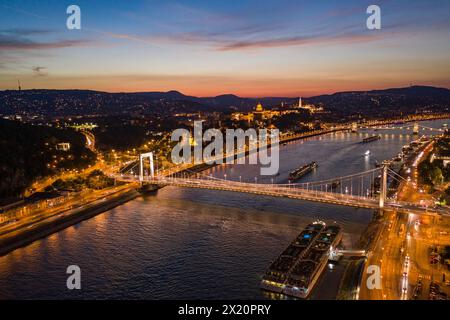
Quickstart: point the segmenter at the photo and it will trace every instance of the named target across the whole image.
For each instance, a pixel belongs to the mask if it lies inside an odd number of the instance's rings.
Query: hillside
[[[275,97],[245,98],[230,94],[221,95],[214,97],[197,97],[185,95],[177,91],[159,92],[113,93],[85,90],[12,90],[0,91],[0,115],[33,115],[55,117],[53,116],[91,115],[95,116],[132,114],[156,114],[169,116],[178,113],[185,113],[201,111],[223,111],[239,110],[244,111],[251,110],[259,102],[269,108],[283,103],[290,104],[296,103],[299,98],[285,97]],[[393,112],[397,115],[425,112],[448,112],[450,103],[450,89],[422,86],[411,86],[413,87],[387,89],[381,90],[340,92],[328,95],[322,95],[304,99],[305,102],[321,105],[335,116],[342,117],[372,116],[389,114]]]
[[[307,101],[311,103],[323,105],[326,109],[330,111],[337,117],[349,118],[354,117],[378,117],[400,116],[410,114],[437,113],[450,112],[450,90],[445,88],[440,88],[425,86],[411,86],[413,87],[387,89],[383,90],[361,91],[340,92],[329,95],[324,95],[308,98]]]
[[[33,181],[37,178],[47,176],[55,172],[59,169],[76,169],[85,167],[90,164],[95,160],[95,154],[85,148],[85,140],[84,136],[72,130],[60,129],[41,126],[34,126],[0,119],[0,169],[0,198],[19,196],[29,185]],[[60,142],[68,142],[72,145],[69,151],[60,151],[56,150],[56,144]]]

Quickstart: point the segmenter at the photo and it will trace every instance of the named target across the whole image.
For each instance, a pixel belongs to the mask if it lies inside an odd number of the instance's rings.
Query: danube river
[[[370,221],[372,214],[370,210],[254,195],[195,189],[165,187],[155,194],[142,197],[43,239],[0,258],[0,298],[39,299],[87,298],[104,299],[126,298],[133,299],[250,299],[285,298],[281,296],[272,296],[259,289],[259,282],[267,267],[306,225],[316,219],[338,223],[345,229],[344,244],[351,249]],[[273,178],[275,183],[286,183],[289,171],[307,162],[316,161],[319,165],[316,171],[304,177],[304,181],[320,180],[357,173],[374,167],[374,163],[394,157],[403,146],[414,139],[410,132],[395,130],[382,130],[375,132],[383,137],[379,140],[366,144],[359,143],[363,137],[374,134],[373,130],[363,130],[358,133],[335,133],[289,143],[280,148],[280,175]],[[312,299],[334,299],[345,267],[341,264],[328,267],[312,295]],[[217,166],[208,172],[218,177],[238,180],[253,181],[260,168],[250,165]],[[81,290],[70,291],[66,287],[66,267],[77,264],[81,269]],[[420,123],[426,126],[440,128],[447,120]],[[258,183],[272,183],[271,178],[258,177]],[[372,154],[368,157],[362,156],[368,149]]]

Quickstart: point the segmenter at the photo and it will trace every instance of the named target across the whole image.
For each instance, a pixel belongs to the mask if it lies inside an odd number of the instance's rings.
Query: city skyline
[[[312,3],[305,1],[266,1],[262,3],[247,1],[238,4],[197,1],[170,2],[158,1],[137,1],[132,4],[78,1],[81,11],[82,30],[67,30],[66,25],[66,7],[72,3],[49,1],[44,3],[3,1],[0,4],[2,18],[0,24],[0,90],[15,89],[19,79],[23,89],[39,88],[60,89],[88,89],[111,92],[163,91],[177,90],[185,94],[197,96],[212,96],[230,93],[246,97],[279,96],[310,96],[341,91],[379,89],[422,84],[450,88],[450,81],[447,71],[450,67],[448,26],[450,22],[446,14],[450,6],[447,1],[430,2],[424,1],[378,1],[382,15],[382,30],[367,30],[366,25],[368,1],[345,1],[322,3]]]

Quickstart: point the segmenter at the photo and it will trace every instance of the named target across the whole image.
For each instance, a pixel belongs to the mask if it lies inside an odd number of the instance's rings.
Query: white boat
[[[370,155],[370,150],[367,150],[363,155],[366,157]]]

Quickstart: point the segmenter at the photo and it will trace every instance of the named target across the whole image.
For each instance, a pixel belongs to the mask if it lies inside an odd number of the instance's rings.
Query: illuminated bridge
[[[362,128],[380,130],[413,130],[411,131],[415,134],[419,134],[421,130],[424,133],[430,132],[431,133],[444,133],[446,130],[446,128],[434,128],[426,126],[420,125],[418,121],[414,123],[407,123],[399,125],[400,124],[386,125],[366,126],[362,126]]]
[[[408,183],[403,178],[386,166],[347,176],[314,182],[277,184],[243,182],[223,179],[201,173],[197,173],[187,170],[172,172],[167,171],[163,174],[154,175],[153,164],[153,155],[149,153],[140,157],[138,174],[121,173],[114,176],[117,180],[129,182],[138,181],[142,184],[146,184],[162,186],[172,186],[226,191],[257,194],[259,195],[281,197],[348,206],[361,208],[378,209],[392,209],[398,212],[433,215],[440,214],[450,214],[445,209],[427,208],[418,204],[397,201],[387,197],[389,183],[394,181]],[[150,157],[150,167],[147,176],[145,174],[143,158]]]

